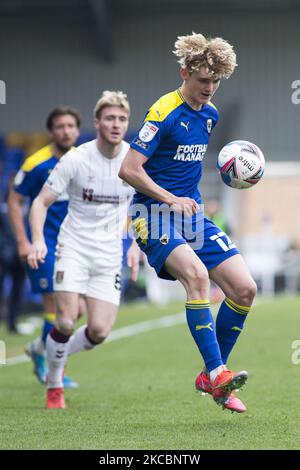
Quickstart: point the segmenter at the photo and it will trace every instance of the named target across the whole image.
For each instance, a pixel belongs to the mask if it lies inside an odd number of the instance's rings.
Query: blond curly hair
[[[130,106],[127,97],[127,95],[121,91],[113,91],[105,90],[99,100],[97,102],[95,106],[94,111],[93,113],[94,117],[99,119],[101,112],[101,111],[104,107],[111,106],[117,106],[123,108],[127,113],[129,117],[130,113]]]
[[[223,39],[218,37],[209,39],[205,38],[202,34],[198,34],[193,32],[192,35],[180,36],[179,35],[175,43],[175,49],[173,52],[179,59],[178,61],[182,68],[186,68],[190,74],[195,71],[198,71],[201,67],[205,67],[212,78],[229,78],[237,65],[236,62],[236,55],[233,49],[233,46]]]

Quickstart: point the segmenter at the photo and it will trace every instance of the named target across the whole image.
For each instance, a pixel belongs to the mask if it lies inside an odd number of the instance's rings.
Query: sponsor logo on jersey
[[[146,143],[136,137],[133,141],[133,143],[137,145],[143,149],[146,150],[149,148],[149,144]]]
[[[195,144],[191,145],[180,145],[177,147],[177,151],[174,157],[173,158],[174,160],[185,161],[202,161],[206,152],[207,148],[207,144]]]
[[[153,139],[157,132],[158,132],[159,128],[150,122],[146,122],[142,128],[139,133],[139,138],[144,142],[149,142]]]
[[[207,120],[207,129],[208,133],[211,133],[212,127],[212,119],[210,118],[208,119]]]
[[[186,130],[188,132],[189,131],[188,126],[189,126],[189,122],[185,123],[181,121],[180,123],[182,127],[183,126]]]
[[[118,195],[111,195],[107,194],[105,195],[101,195],[94,193],[94,189],[90,188],[82,188],[82,198],[84,201],[93,202],[101,204],[118,204],[123,202],[129,199],[131,196],[130,194]]]
[[[93,196],[94,190],[92,189],[87,188],[83,188],[82,191],[82,196],[83,200],[93,201]]]

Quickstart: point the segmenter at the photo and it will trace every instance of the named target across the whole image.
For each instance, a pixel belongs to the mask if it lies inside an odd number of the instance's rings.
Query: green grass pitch
[[[71,358],[68,367],[68,373],[81,384],[79,389],[66,392],[67,410],[44,410],[44,389],[31,373],[31,363],[0,366],[0,449],[209,449],[300,449],[300,365],[292,364],[292,342],[300,338],[300,298],[279,297],[274,300],[261,300],[250,314],[243,332],[228,364],[235,371],[245,369],[249,371],[249,382],[238,395],[246,404],[249,410],[243,415],[233,414],[218,407],[209,395],[203,396],[194,390],[194,379],[203,364],[185,323],[165,328],[159,328],[105,344],[92,352],[81,353]],[[183,304],[174,303],[160,309],[146,304],[135,304],[121,308],[115,329],[183,311]],[[8,356],[15,356],[22,353],[24,337],[8,337],[2,328],[0,332],[0,339],[6,340]]]

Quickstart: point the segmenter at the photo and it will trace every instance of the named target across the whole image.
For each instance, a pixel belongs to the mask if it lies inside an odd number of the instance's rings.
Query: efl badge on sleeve
[[[211,133],[212,127],[212,119],[210,118],[208,119],[207,120],[207,129],[208,133]]]
[[[139,138],[144,142],[150,142],[154,137],[158,131],[159,129],[158,127],[149,122],[146,122],[142,128],[139,133]]]

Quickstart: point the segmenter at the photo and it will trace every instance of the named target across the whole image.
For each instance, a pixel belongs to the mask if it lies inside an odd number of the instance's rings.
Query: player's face
[[[63,151],[68,151],[75,143],[79,135],[79,129],[77,125],[77,122],[74,116],[70,115],[57,116],[59,117],[54,118],[52,128],[49,134],[52,141],[57,147]]]
[[[101,138],[108,143],[112,145],[118,145],[123,139],[127,131],[129,122],[128,113],[122,108],[118,106],[107,106],[102,109],[99,118],[94,118],[94,124]]]
[[[184,91],[186,96],[193,100],[196,104],[202,105],[208,103],[218,88],[220,84],[220,79],[212,78],[209,75],[205,67],[201,67],[199,71],[195,71],[191,74],[185,69],[181,69],[181,75],[184,80]]]

